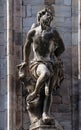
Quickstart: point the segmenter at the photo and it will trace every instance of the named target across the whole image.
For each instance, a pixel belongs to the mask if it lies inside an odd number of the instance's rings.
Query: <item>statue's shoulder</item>
[[[33,29],[39,26],[39,24],[37,23],[33,23],[31,27],[31,29]]]
[[[38,23],[34,24],[36,23],[32,24],[32,25],[30,29],[27,34],[27,36],[32,37],[34,36],[36,32],[39,27],[39,24]]]
[[[29,38],[34,36],[36,31],[35,29],[30,29],[27,34],[28,39]]]
[[[53,29],[52,27],[52,31],[55,37],[59,37],[60,35],[57,29],[56,28],[55,26]]]
[[[53,33],[58,33],[57,29],[55,28],[57,27],[53,27],[52,29]]]

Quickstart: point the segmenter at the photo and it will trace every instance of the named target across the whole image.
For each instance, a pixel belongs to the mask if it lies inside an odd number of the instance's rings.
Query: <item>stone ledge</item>
[[[40,122],[42,121],[40,119],[38,122],[34,123],[31,125],[30,124],[30,129],[28,130],[63,130],[62,126],[54,119],[53,123],[49,125],[46,125]]]
[[[41,126],[34,127],[29,129],[32,130],[56,130],[55,127],[55,126],[43,125],[39,125]]]

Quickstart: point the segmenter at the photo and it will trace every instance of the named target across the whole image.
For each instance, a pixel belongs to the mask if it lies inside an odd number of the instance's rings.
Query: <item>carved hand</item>
[[[19,71],[19,78],[23,78],[26,77],[26,76],[28,72],[28,67],[26,62],[22,62],[22,63],[17,66],[17,67]]]

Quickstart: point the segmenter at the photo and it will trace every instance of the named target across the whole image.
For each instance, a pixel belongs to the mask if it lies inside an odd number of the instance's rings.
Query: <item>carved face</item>
[[[37,17],[38,21],[40,24],[41,25],[44,27],[45,26],[50,26],[51,21],[53,20],[53,16],[52,12],[48,9],[43,9],[45,10],[40,10],[42,11],[38,12]]]
[[[45,14],[43,14],[43,15],[40,19],[40,23],[41,25],[50,26],[51,20],[51,16],[49,12],[45,12]]]

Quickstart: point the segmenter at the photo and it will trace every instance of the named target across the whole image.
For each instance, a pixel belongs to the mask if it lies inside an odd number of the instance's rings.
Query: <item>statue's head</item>
[[[50,9],[46,8],[47,9],[44,9],[38,12],[37,17],[37,19],[38,23],[44,26],[50,26],[50,24],[53,19],[53,15]]]

